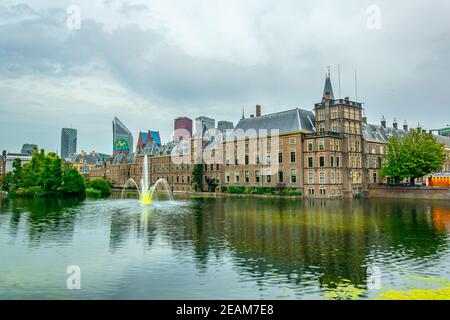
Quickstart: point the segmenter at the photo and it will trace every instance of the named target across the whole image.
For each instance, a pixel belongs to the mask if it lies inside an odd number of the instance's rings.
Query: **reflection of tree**
[[[44,240],[61,240],[72,237],[74,228],[74,212],[70,209],[80,204],[81,200],[77,199],[24,199],[19,198],[15,199],[9,199],[2,201],[2,211],[8,211],[12,212],[9,231],[13,234],[17,234],[17,230],[23,214],[26,214],[28,231],[31,242],[35,244],[39,241]]]

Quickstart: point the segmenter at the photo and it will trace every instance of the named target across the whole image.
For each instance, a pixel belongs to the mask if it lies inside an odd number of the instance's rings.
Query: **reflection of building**
[[[136,152],[140,153],[145,148],[150,144],[154,143],[157,147],[161,147],[161,140],[159,131],[150,131],[150,130],[147,132],[140,132],[136,148]]]
[[[21,151],[22,154],[27,154],[31,155],[36,152],[37,152],[38,148],[38,146],[34,144],[23,144]]]
[[[63,128],[61,134],[61,158],[64,159],[70,158],[72,155],[76,153],[77,145],[77,131],[76,129],[68,128]]]
[[[234,129],[234,126],[232,122],[228,121],[219,121],[218,124],[217,129],[221,131],[222,132],[227,132],[225,131],[230,130]]]
[[[193,124],[192,119],[191,119],[187,117],[179,117],[174,120],[174,129],[175,133],[173,139],[175,141],[177,141],[192,137],[192,128]],[[189,137],[185,137],[183,133],[179,132],[176,131],[179,130],[184,130],[188,132],[189,132]]]
[[[115,117],[112,123],[113,127],[113,155],[116,155],[120,153],[128,153],[132,152],[133,148],[133,137],[129,129],[116,117]]]
[[[199,137],[203,137],[204,133],[208,130],[216,128],[215,127],[215,120],[211,118],[203,116],[202,116],[195,119],[195,136]]]

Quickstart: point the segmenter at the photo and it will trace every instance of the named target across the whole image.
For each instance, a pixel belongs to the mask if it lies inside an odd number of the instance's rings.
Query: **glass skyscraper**
[[[72,155],[76,153],[77,147],[77,131],[76,129],[68,128],[63,128],[61,134],[61,158],[64,159],[70,158]]]
[[[116,117],[115,117],[112,123],[113,127],[113,154],[114,156],[121,153],[129,153],[133,152],[133,137],[129,129]]]

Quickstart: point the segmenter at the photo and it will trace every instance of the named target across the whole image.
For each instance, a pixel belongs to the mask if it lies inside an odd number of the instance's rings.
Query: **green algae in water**
[[[450,283],[447,279],[437,278],[429,278],[418,276],[412,275],[407,277],[429,285],[438,284],[441,286],[437,288],[416,288],[408,290],[400,291],[402,290],[391,290],[381,293],[377,299],[378,300],[450,300]]]

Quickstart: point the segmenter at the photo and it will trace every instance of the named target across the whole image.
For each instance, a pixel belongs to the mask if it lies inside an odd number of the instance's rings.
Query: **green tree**
[[[62,178],[62,185],[60,189],[63,194],[71,196],[80,196],[85,195],[86,185],[84,177],[74,168],[69,168]]]
[[[13,172],[12,170],[13,175],[13,179],[12,180],[13,184],[17,187],[20,187],[22,184],[23,179],[22,170],[22,163],[21,159],[17,158],[13,161],[12,168],[13,166]]]
[[[5,174],[2,179],[2,190],[8,192],[10,191],[11,186],[13,183],[14,179],[13,174],[12,172],[9,172]]]
[[[195,164],[193,168],[192,176],[192,183],[193,187],[196,192],[202,191],[203,187],[203,165],[201,164]]]
[[[381,170],[382,175],[393,179],[396,181],[400,181],[405,178],[410,178],[413,185],[416,179],[441,169],[445,161],[446,157],[444,145],[439,143],[432,134],[428,134],[418,130],[413,130],[404,137],[400,138],[392,137],[389,139],[383,166]]]
[[[54,153],[49,153],[43,158],[43,162],[39,174],[39,184],[43,187],[44,191],[50,191],[52,192],[57,190],[61,185],[63,177],[62,160]]]

